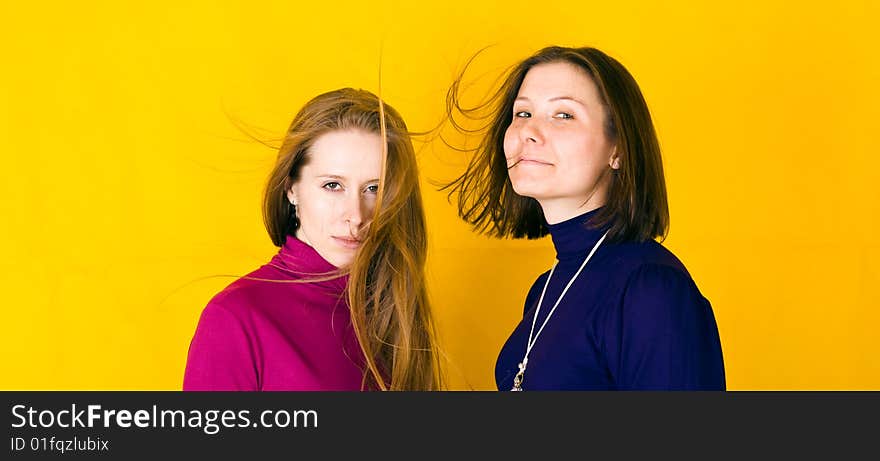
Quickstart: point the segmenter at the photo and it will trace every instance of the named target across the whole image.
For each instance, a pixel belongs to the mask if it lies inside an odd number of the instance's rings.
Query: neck
[[[319,254],[314,248],[301,241],[293,236],[287,236],[283,245],[270,263],[277,268],[287,271],[296,278],[306,281],[325,284],[336,293],[341,293],[346,287],[348,276],[345,272],[342,272]]]
[[[302,230],[302,226],[299,226],[295,231],[295,238],[299,240],[309,246],[313,248],[315,248],[314,247],[305,235],[303,231]]]
[[[566,198],[546,199],[538,200],[543,212],[545,218],[548,224],[553,225],[570,219],[596,209],[604,205],[604,196],[600,198],[594,196],[585,201],[583,198]]]
[[[548,227],[560,264],[566,265],[573,260],[578,266],[586,253],[601,237],[607,229],[607,225],[600,228],[592,226],[591,220],[599,212],[598,208],[558,223],[549,225]]]
[[[553,197],[540,199],[536,197],[542,209],[545,219],[549,225],[556,224],[604,206],[611,181],[610,168],[605,168],[588,191],[586,195],[578,196]]]

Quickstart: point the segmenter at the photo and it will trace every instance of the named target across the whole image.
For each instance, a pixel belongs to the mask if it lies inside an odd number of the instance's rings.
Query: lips
[[[333,240],[341,246],[350,249],[357,249],[361,245],[361,241],[356,239],[344,237],[340,237],[332,236]]]
[[[526,156],[522,156],[513,164],[508,168],[512,168],[519,165],[528,166],[552,166],[553,164],[549,162],[544,161],[537,158]]]

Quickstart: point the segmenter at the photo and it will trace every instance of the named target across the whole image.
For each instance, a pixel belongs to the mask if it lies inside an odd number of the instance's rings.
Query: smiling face
[[[298,179],[291,187],[287,194],[288,198],[295,206],[299,224],[295,237],[311,246],[326,260],[336,267],[346,267],[351,263],[360,245],[361,231],[369,225],[375,206],[382,165],[382,141],[379,135],[361,130],[337,130],[320,135],[308,150],[308,160],[299,172]]]
[[[504,152],[513,189],[519,195],[535,198],[541,205],[548,223],[553,224],[603,205],[610,181],[610,170],[619,166],[614,147],[605,130],[607,114],[595,83],[585,71],[571,63],[562,61],[536,65],[526,73],[513,106],[513,119],[504,136]]]

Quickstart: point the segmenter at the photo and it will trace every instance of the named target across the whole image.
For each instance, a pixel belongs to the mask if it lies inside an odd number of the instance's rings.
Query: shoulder
[[[615,338],[622,334],[631,345],[643,341],[645,346],[665,344],[674,337],[681,338],[691,335],[700,335],[714,325],[711,303],[703,295],[683,265],[667,251],[659,251],[655,248],[650,250],[652,254],[627,262],[626,267],[615,281],[614,298],[608,305],[605,318],[608,336]]]
[[[703,296],[687,269],[677,257],[657,242],[621,245],[617,250],[616,271],[620,297],[617,305],[622,309],[622,313],[633,321],[649,323],[658,327],[669,322],[683,321],[696,315],[701,316],[707,310],[711,309],[709,301]]]
[[[529,290],[527,296],[527,300],[533,297],[537,297],[547,280],[550,274],[550,269],[537,276],[535,280],[532,284]]]
[[[254,331],[235,311],[222,302],[212,299],[202,311],[188,350],[183,385],[183,390],[256,390],[258,386],[257,364],[259,363],[258,350],[254,344]]]
[[[620,277],[627,278],[654,273],[661,274],[665,276],[690,280],[691,276],[681,261],[670,251],[658,242],[652,240],[644,242],[631,242],[611,244],[605,249],[603,258],[608,266]]]
[[[663,300],[686,297],[702,298],[690,274],[681,261],[670,251],[658,242],[652,240],[646,242],[617,245],[615,249],[617,254],[617,263],[624,271],[625,288],[624,297],[631,299],[637,299],[641,305],[644,300],[650,299],[661,305]]]
[[[211,337],[229,337],[233,333],[237,336],[244,337],[248,336],[247,332],[251,323],[248,319],[253,309],[251,304],[240,301],[234,291],[228,287],[210,299],[202,310],[199,317],[196,334]]]
[[[228,285],[212,297],[205,307],[204,312],[218,314],[222,311],[228,315],[241,319],[245,319],[260,311],[264,310],[273,304],[267,301],[273,297],[274,292],[283,286],[289,286],[293,284],[284,283],[288,277],[279,271],[275,270],[270,266],[265,265],[239,278]]]
[[[608,285],[618,301],[612,304],[627,310],[634,310],[639,316],[650,317],[652,312],[657,315],[673,315],[671,311],[696,309],[701,310],[708,304],[683,263],[670,251],[655,241],[637,243],[610,244],[604,257]]]
[[[637,301],[639,305],[662,305],[664,300],[668,301],[672,304],[681,305],[684,298],[702,299],[702,296],[687,271],[668,265],[652,263],[647,263],[640,265],[627,276],[625,284],[624,300]],[[672,300],[678,300],[678,303],[671,303]]]

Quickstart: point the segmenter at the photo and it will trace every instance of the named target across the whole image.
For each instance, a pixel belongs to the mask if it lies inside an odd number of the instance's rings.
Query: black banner
[[[11,392],[1,392],[7,431],[5,459],[127,459],[139,458],[248,459],[254,456],[291,459],[355,456],[365,459],[414,459],[443,456],[467,459],[478,456],[519,456],[592,458],[603,452],[614,458],[630,455],[733,455],[750,457],[772,451],[781,454],[801,453],[838,459],[877,453],[878,416],[880,412],[880,392],[533,392],[339,393],[329,392],[271,393],[95,392]]]

